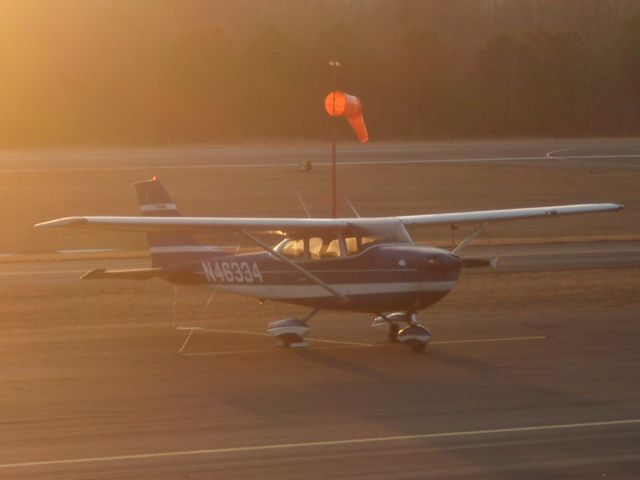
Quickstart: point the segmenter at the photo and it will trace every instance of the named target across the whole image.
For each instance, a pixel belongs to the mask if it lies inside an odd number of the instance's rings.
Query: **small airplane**
[[[461,252],[482,230],[488,222],[535,218],[620,210],[624,206],[613,203],[588,204],[372,218],[253,218],[182,217],[174,202],[160,181],[155,177],[147,181],[135,183],[142,216],[81,216],[61,218],[37,224],[37,228],[62,227],[143,232],[147,234],[152,267],[142,269],[114,270],[95,269],[84,275],[82,279],[130,279],[143,280],[158,277],[177,285],[203,285],[255,298],[308,306],[312,311],[304,318],[288,318],[270,323],[267,330],[284,347],[306,346],[304,339],[310,329],[308,322],[319,310],[339,310],[375,314],[374,326],[388,325],[389,341],[399,342],[420,353],[431,339],[431,333],[417,321],[417,313],[444,298],[455,287],[462,268],[490,267],[491,260],[460,257]],[[415,245],[405,227],[421,225],[454,225],[479,224],[477,228],[452,250]],[[218,231],[237,232],[263,250],[245,253],[230,252],[226,248],[201,244],[194,235]],[[283,235],[284,239],[273,248],[259,236],[266,233]]]

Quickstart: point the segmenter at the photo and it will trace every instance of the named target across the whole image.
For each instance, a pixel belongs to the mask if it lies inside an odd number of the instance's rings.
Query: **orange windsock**
[[[341,117],[345,117],[348,121],[356,134],[360,142],[364,143],[368,141],[368,134],[362,113],[362,103],[358,98],[340,91],[336,91],[328,94],[325,100],[325,109],[330,116]]]

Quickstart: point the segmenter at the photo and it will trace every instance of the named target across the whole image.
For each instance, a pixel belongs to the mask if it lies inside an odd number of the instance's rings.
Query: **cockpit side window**
[[[323,243],[323,239],[319,237],[311,237],[309,240],[309,252],[311,260],[319,260],[321,259]]]
[[[321,260],[331,258],[337,258],[341,256],[340,238],[332,237],[311,237],[309,240],[309,255],[311,260]]]
[[[340,257],[341,252],[340,249],[340,242],[338,238],[326,241],[326,246],[323,257],[328,258],[335,258]]]
[[[348,256],[349,255],[354,255],[361,251],[361,237],[357,237],[353,236],[355,237],[345,237],[345,242]]]
[[[282,246],[281,253],[285,256],[294,259],[303,259],[305,255],[304,240],[302,239],[293,239],[288,241]]]

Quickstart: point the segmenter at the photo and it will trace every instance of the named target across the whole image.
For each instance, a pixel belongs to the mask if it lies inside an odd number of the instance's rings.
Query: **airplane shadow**
[[[338,370],[352,373],[374,379],[381,380],[388,380],[390,376],[371,368],[362,363],[357,363],[345,360],[334,356],[330,356],[317,350],[311,349],[300,349],[297,353],[301,359]]]

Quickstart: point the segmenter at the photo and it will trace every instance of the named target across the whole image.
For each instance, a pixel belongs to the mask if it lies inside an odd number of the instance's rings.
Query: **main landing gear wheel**
[[[276,340],[277,345],[286,348],[299,348],[308,346],[308,342],[304,342],[303,338],[297,335],[293,334],[281,334],[276,337],[277,341]]]
[[[377,327],[388,326],[388,340],[393,343],[399,342],[397,336],[400,329],[398,322],[410,323],[408,315],[403,312],[395,312],[390,314],[384,315],[381,314],[375,318],[372,324],[373,328]]]
[[[416,324],[412,324],[399,331],[397,338],[400,343],[409,347],[413,351],[417,353],[422,351],[432,338],[431,333],[423,326]]]
[[[377,327],[388,325],[388,337],[390,342],[397,342],[409,347],[415,352],[421,352],[432,338],[431,333],[424,327],[417,323],[417,317],[415,313],[399,312],[395,312],[384,315],[381,314],[374,319],[372,326]],[[407,326],[399,330],[398,322],[406,322]]]
[[[310,328],[305,321],[295,318],[289,318],[272,322],[268,326],[267,332],[277,338],[277,345],[287,348],[301,348],[308,347],[308,343],[304,341],[304,338],[310,330]]]

